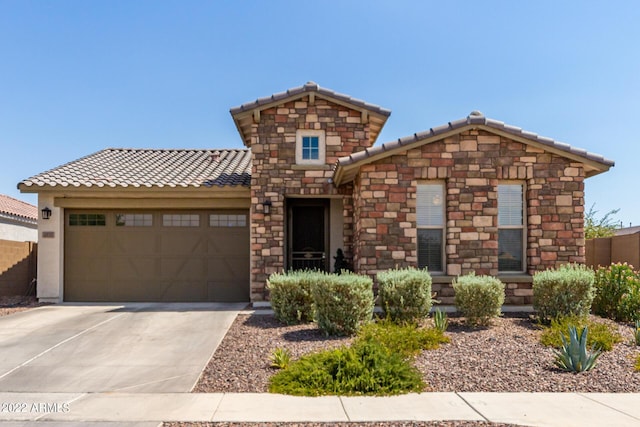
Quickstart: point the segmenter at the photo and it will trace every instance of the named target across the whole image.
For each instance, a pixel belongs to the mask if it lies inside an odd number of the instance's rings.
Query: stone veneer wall
[[[498,276],[497,184],[505,182],[523,183],[525,190],[527,240],[526,262],[528,275],[564,263],[585,261],[583,218],[584,210],[584,170],[581,163],[485,131],[472,130],[425,145],[362,167],[354,188],[354,261],[357,271],[372,275],[387,268],[417,265],[416,200],[416,184],[432,180],[444,182],[446,189],[446,275],[453,276],[473,272]],[[506,274],[500,278],[507,284],[507,304],[531,304],[532,296],[530,277],[509,281]],[[434,285],[447,304],[453,301],[449,282]]]
[[[251,135],[252,164],[251,201],[251,301],[262,301],[266,298],[265,286],[268,276],[285,268],[285,240],[286,226],[285,201],[287,197],[339,197],[343,198],[344,218],[344,235],[343,250],[348,258],[352,256],[353,228],[353,214],[352,185],[346,185],[336,189],[330,181],[333,166],[339,158],[370,147],[368,123],[362,123],[361,113],[317,97],[312,105],[306,97],[261,111],[259,123],[253,125]],[[297,129],[325,130],[326,165],[312,166],[299,166],[295,164],[296,134]],[[262,204],[267,198],[273,202],[270,215],[263,215]]]

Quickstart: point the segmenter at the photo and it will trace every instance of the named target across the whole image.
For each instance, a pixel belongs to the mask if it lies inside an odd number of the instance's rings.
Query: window
[[[163,214],[163,226],[189,227],[198,227],[200,223],[200,216],[197,214]]]
[[[153,225],[153,214],[116,214],[116,226],[139,227],[148,227]]]
[[[506,184],[504,185],[498,185],[498,268],[499,272],[520,272],[524,271],[524,210],[523,187],[521,184]]]
[[[69,226],[106,226],[106,214],[87,214],[69,214]]]
[[[418,249],[418,264],[420,269],[426,267],[432,272],[444,272],[444,263],[443,254],[445,214],[444,192],[444,188],[443,184],[422,184],[417,186],[417,202],[416,206]]]
[[[224,214],[211,214],[209,217],[209,223],[210,227],[246,227],[247,222],[246,215]]]
[[[298,130],[296,136],[296,164],[321,165],[325,164],[325,140],[323,131],[311,130]]]

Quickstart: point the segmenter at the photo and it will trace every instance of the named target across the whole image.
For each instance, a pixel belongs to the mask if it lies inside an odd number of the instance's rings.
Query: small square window
[[[163,214],[163,226],[172,227],[199,227],[199,215],[195,214]]]
[[[296,134],[296,163],[304,165],[325,165],[325,140],[324,131],[320,130],[298,130]]]
[[[106,226],[106,214],[88,214],[69,214],[69,226]]]
[[[209,223],[210,227],[246,227],[246,221],[247,223],[246,215],[211,214],[209,217]]]

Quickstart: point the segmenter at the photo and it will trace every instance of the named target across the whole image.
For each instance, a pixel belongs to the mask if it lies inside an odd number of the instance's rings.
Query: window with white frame
[[[417,189],[416,218],[417,222],[418,254],[418,264],[419,268],[427,267],[430,272],[444,272],[444,252],[445,210],[444,183],[431,183],[429,184],[418,184]]]
[[[197,214],[163,214],[163,226],[168,227],[199,227],[200,223],[200,216]]]
[[[522,272],[525,270],[524,261],[524,205],[523,184],[503,184],[498,186],[498,270],[501,272]]]
[[[296,134],[296,163],[303,165],[321,165],[325,164],[325,138],[324,131],[318,130],[298,130]]]

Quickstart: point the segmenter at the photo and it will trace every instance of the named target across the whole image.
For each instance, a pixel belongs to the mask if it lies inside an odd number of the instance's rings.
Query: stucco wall
[[[38,248],[38,277],[37,296],[40,301],[51,302],[62,302],[63,298],[63,277],[64,255],[64,209],[54,206],[54,195],[43,193],[38,195],[38,212],[46,206],[53,211],[50,220],[40,220],[38,226],[39,243]]]
[[[0,218],[0,239],[4,240],[20,242],[37,242],[38,238],[37,228],[37,224],[29,224],[7,218]]]

